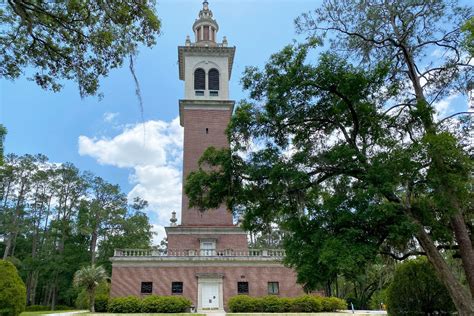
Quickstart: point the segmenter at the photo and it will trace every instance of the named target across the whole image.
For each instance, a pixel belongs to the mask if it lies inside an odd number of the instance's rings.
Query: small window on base
[[[152,294],[153,290],[153,283],[151,282],[141,282],[141,294]]]
[[[211,96],[218,96],[219,95],[219,91],[210,91],[209,94]]]
[[[204,91],[200,90],[195,90],[195,95],[198,96],[204,96]]]
[[[279,294],[279,282],[268,282],[268,294],[275,295]]]
[[[249,286],[248,282],[238,282],[237,286],[238,292],[238,294],[249,294]]]
[[[172,282],[172,294],[182,294],[183,292],[183,282]]]

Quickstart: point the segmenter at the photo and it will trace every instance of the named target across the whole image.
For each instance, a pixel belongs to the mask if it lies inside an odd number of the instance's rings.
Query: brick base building
[[[247,235],[239,226],[234,224],[231,212],[223,206],[217,209],[202,212],[189,207],[188,198],[183,193],[181,225],[177,225],[177,218],[173,215],[170,226],[166,228],[168,249],[165,254],[152,250],[116,250],[112,262],[112,278],[111,297],[132,295],[141,296],[153,294],[158,295],[183,295],[192,300],[197,310],[214,309],[220,310],[225,309],[229,298],[239,294],[247,294],[253,296],[261,296],[272,294],[287,297],[297,296],[303,294],[303,288],[296,283],[296,276],[293,270],[283,266],[281,262],[285,252],[278,250],[256,250],[248,248]],[[183,183],[190,172],[198,168],[198,161],[205,149],[211,146],[218,148],[229,147],[225,132],[233,111],[234,101],[229,100],[229,84],[236,47],[228,47],[225,36],[222,43],[216,43],[216,37],[219,27],[205,1],[193,28],[196,41],[192,43],[188,36],[185,46],[178,47],[179,59],[179,78],[185,82],[185,99],[179,101],[180,120],[184,130]]]

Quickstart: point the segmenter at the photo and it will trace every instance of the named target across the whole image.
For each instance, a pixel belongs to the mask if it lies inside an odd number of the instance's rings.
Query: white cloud
[[[452,103],[459,95],[458,93],[455,93],[451,94],[445,98],[437,102],[433,105],[436,110],[438,119],[443,119],[441,118],[445,117],[452,112]]]
[[[148,212],[156,215],[156,219],[153,223],[154,229],[158,234],[154,239],[154,243],[159,242],[164,236],[164,226],[168,226],[172,211],[176,211],[179,216],[181,208],[182,158],[183,130],[179,124],[179,117],[170,122],[158,121],[151,121],[127,127],[119,134],[112,138],[92,138],[85,136],[79,136],[79,155],[94,157],[100,164],[115,166],[121,168],[132,168],[129,180],[134,186],[128,195],[129,199],[139,196],[149,202]]]
[[[166,235],[165,229],[163,225],[156,224],[152,224],[153,228],[152,229],[155,234],[153,238],[153,245],[157,246],[161,244],[160,243]]]
[[[104,122],[109,123],[113,122],[114,120],[114,119],[118,117],[119,113],[106,112],[103,114],[103,118]]]

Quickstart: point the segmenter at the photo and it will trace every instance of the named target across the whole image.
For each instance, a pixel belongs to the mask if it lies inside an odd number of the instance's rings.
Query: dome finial
[[[206,0],[204,0],[203,5],[204,10],[208,10],[209,2]]]

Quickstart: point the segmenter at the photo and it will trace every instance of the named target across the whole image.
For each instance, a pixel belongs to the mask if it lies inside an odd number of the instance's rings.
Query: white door
[[[203,283],[202,286],[202,308],[219,308],[219,285],[216,283]]]

